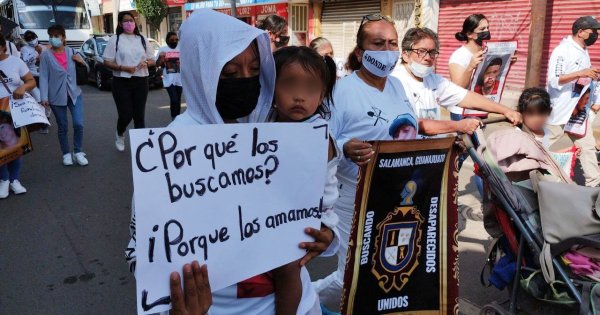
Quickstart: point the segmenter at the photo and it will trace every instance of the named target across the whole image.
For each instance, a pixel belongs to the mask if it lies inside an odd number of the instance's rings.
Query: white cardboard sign
[[[45,108],[41,105],[30,95],[26,93],[23,98],[19,99],[15,99],[11,94],[10,99],[10,107],[13,123],[16,128],[32,124],[42,123],[43,124],[50,125],[46,113]]]
[[[136,248],[137,258],[136,273],[138,314],[154,313],[170,309],[169,274],[174,271],[181,272],[182,266],[195,260],[207,265],[212,290],[216,291],[300,258],[306,253],[298,247],[300,242],[313,240],[303,232],[306,227],[320,228],[320,208],[326,177],[328,138],[328,125],[316,125],[305,123],[242,124],[206,125],[130,130],[136,219]]]

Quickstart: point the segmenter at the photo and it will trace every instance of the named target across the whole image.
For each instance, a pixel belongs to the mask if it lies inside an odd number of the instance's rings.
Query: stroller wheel
[[[479,315],[509,315],[509,312],[497,303],[493,302],[488,304],[484,305],[480,311]]]

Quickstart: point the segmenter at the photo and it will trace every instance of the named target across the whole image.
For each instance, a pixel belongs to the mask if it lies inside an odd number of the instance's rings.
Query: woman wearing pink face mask
[[[132,14],[128,12],[120,12],[118,16],[118,26],[116,30],[116,36],[112,36],[108,42],[103,55],[105,66],[113,71],[112,93],[117,108],[118,116],[115,145],[118,151],[124,151],[125,147],[124,134],[129,123],[133,120],[135,128],[145,128],[145,108],[148,92],[148,67],[154,65],[154,50],[145,37],[140,34]]]

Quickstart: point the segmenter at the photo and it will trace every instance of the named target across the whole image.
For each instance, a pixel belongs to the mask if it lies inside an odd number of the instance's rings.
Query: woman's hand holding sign
[[[367,164],[374,155],[374,152],[370,143],[365,142],[358,139],[354,138],[345,143],[343,149],[345,156],[353,161],[360,166]]]

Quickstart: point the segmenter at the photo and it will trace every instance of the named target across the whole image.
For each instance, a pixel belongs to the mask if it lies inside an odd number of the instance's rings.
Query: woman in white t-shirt
[[[2,86],[0,86],[0,99],[8,97],[12,94],[14,98],[19,99],[23,97],[25,93],[30,91],[36,87],[35,81],[26,64],[17,57],[8,54],[8,42],[0,33],[0,80],[2,80]],[[15,160],[0,166],[0,200],[8,197],[10,189],[15,194],[22,194],[27,191],[21,184],[19,180],[20,171],[22,166],[22,156]],[[0,151],[14,145],[14,132],[12,128],[12,123],[8,115],[4,115],[0,113],[2,120],[0,120]]]
[[[163,87],[167,90],[170,100],[170,108],[171,118],[174,120],[176,116],[180,114],[181,108],[181,102],[182,88],[180,70],[180,54],[178,45],[179,39],[177,33],[173,32],[168,32],[166,36],[166,41],[167,45],[160,48],[156,63],[158,67],[162,67],[163,75]]]
[[[315,282],[315,287],[322,303],[326,308],[337,311],[340,305],[344,268],[354,207],[355,192],[357,183],[358,165],[366,164],[373,155],[372,146],[364,141],[373,140],[393,140],[398,134],[397,128],[412,122],[414,129],[418,129],[414,115],[401,83],[395,78],[389,76],[399,57],[398,36],[392,21],[380,15],[369,15],[364,17],[357,34],[357,47],[349,57],[348,65],[352,65],[353,73],[337,81],[333,96],[332,116],[330,123],[334,137],[337,141],[339,147],[343,148],[344,158],[340,162],[337,174],[339,182],[339,198],[333,207],[339,218],[338,227],[340,235],[340,248],[338,254],[338,269],[325,278]]]
[[[513,123],[519,123],[521,118],[519,113],[497,103],[493,102],[482,96],[459,86],[451,82],[447,79],[433,72],[433,66],[439,53],[439,42],[437,34],[428,28],[412,28],[407,31],[402,43],[402,60],[392,74],[401,81],[414,111],[419,119],[437,120],[436,124],[431,122],[422,125],[422,132],[428,134],[438,134],[454,132],[458,132],[471,134],[479,127],[480,123],[478,119],[467,119],[460,121],[440,121],[441,117],[440,112],[442,107],[460,106],[459,108],[475,109],[504,115]]]
[[[115,35],[110,38],[105,49],[103,57],[105,66],[113,70],[112,93],[117,108],[118,116],[115,146],[119,152],[125,150],[125,139],[124,134],[129,123],[133,120],[135,129],[145,127],[145,108],[148,92],[148,67],[154,65],[154,50],[147,40],[139,31],[132,14],[128,11],[118,13],[118,24]]]

